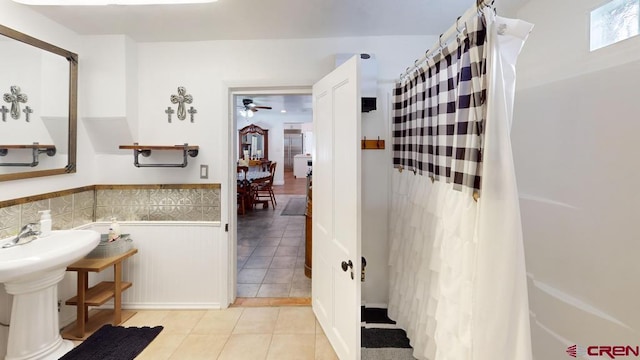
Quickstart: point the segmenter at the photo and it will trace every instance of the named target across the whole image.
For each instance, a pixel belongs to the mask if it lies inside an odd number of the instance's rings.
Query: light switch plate
[[[200,165],[200,179],[208,179],[208,165]]]

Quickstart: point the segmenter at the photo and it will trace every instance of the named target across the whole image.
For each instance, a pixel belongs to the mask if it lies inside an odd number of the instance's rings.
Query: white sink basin
[[[13,300],[7,352],[5,360],[50,360],[58,359],[73,348],[73,343],[62,339],[59,332],[59,322],[57,310],[57,285],[64,277],[67,266],[82,258],[98,245],[101,236],[98,232],[90,230],[64,230],[52,232],[49,236],[36,239],[28,243],[7,248],[1,246],[12,239],[0,240],[0,283],[4,283],[7,293],[14,296]]]
[[[3,239],[0,243],[0,283],[9,282],[34,273],[67,266],[85,256],[99,244],[100,234],[92,230],[62,230],[51,232],[50,236],[43,237],[26,244],[5,248],[1,246],[12,239]]]

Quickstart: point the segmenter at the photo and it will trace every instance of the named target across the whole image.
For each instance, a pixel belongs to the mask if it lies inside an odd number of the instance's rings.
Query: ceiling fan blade
[[[269,106],[253,106],[253,108],[258,109],[267,109],[271,110],[273,108]]]

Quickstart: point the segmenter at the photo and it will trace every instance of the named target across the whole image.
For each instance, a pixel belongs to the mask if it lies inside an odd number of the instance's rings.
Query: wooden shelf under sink
[[[84,304],[90,306],[101,306],[109,300],[114,297],[114,290],[115,282],[111,281],[104,281],[88,289],[86,292]],[[131,282],[121,282],[120,284],[121,292],[133,286]],[[78,305],[77,296],[76,295],[65,302],[66,305]]]
[[[63,331],[62,338],[74,340],[83,340],[103,324],[110,323],[114,325],[118,325],[130,318],[135,312],[121,310],[121,296],[123,291],[131,287],[133,283],[122,281],[122,262],[137,253],[138,249],[134,248],[124,253],[106,258],[83,258],[68,266],[66,271],[74,271],[78,273],[77,284],[78,295],[66,301],[67,305],[75,305],[77,309],[76,322]],[[114,281],[103,281],[89,289],[88,283],[88,272],[99,272],[112,266],[114,270]],[[110,299],[114,300],[114,310],[103,310],[89,317],[89,306],[101,306]]]

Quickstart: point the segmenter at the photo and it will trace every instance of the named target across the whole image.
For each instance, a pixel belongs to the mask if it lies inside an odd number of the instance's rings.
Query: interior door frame
[[[221,158],[225,160],[227,167],[227,182],[229,185],[223,197],[226,196],[228,205],[227,210],[228,218],[222,215],[223,223],[228,224],[228,237],[229,244],[227,258],[227,271],[228,275],[226,281],[227,306],[234,303],[236,299],[237,283],[237,225],[238,221],[236,191],[236,173],[235,169],[236,163],[234,156],[235,151],[238,147],[237,122],[238,117],[233,100],[235,95],[261,94],[276,95],[297,95],[301,94],[312,95],[312,83],[303,85],[283,84],[278,85],[274,84],[258,85],[254,84],[234,83],[224,83],[222,92],[226,98],[224,102],[226,110],[227,124],[227,139],[229,139],[227,146],[227,153]]]

